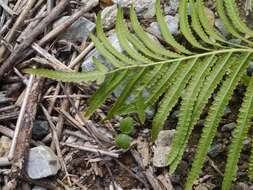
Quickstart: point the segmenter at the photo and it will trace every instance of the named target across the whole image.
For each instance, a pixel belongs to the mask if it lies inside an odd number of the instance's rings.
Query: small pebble
[[[171,145],[172,139],[175,133],[175,130],[162,130],[164,131],[160,131],[160,132],[157,139],[155,143],[156,145],[154,148],[153,165],[156,167],[164,167],[168,166],[168,162],[167,162],[169,154],[171,149]]]
[[[40,140],[46,136],[49,132],[49,126],[47,121],[39,120],[35,120],[33,125],[32,134],[33,139],[38,140]]]
[[[229,132],[233,131],[234,128],[236,128],[236,123],[235,122],[231,122],[233,123],[226,124],[222,126],[221,131],[223,132],[227,132],[225,131]]]
[[[223,152],[223,145],[220,143],[212,145],[208,152],[209,156],[213,158],[217,156],[222,152]]]
[[[102,20],[103,28],[108,29],[112,29],[110,28],[114,27],[117,13],[117,6],[115,3],[114,5],[104,8],[101,14]]]

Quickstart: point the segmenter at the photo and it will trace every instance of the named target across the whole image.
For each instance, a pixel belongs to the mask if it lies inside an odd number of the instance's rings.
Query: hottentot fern
[[[245,25],[240,18],[238,9],[235,0],[215,0],[217,12],[227,31],[235,38],[239,39],[242,43],[236,44],[229,41],[210,23],[205,14],[204,0],[179,0],[180,29],[185,41],[186,46],[176,40],[170,32],[160,7],[160,0],[156,0],[156,17],[159,24],[163,40],[167,45],[163,47],[151,38],[142,28],[135,13],[134,8],[130,9],[131,32],[124,21],[123,9],[118,8],[116,27],[117,37],[125,53],[119,53],[108,40],[102,28],[100,13],[98,14],[96,36],[90,34],[91,39],[100,53],[111,65],[113,69],[109,69],[104,66],[95,57],[94,59],[97,69],[90,72],[75,73],[49,70],[45,69],[27,69],[26,72],[66,82],[77,82],[104,81],[89,101],[90,107],[84,112],[87,117],[91,116],[96,110],[111,95],[115,88],[124,82],[126,84],[121,94],[116,100],[109,112],[107,118],[111,118],[113,115],[122,114],[137,113],[143,122],[145,119],[145,110],[160,100],[157,111],[153,119],[152,134],[152,140],[156,139],[159,132],[163,127],[168,116],[176,104],[180,101],[180,112],[176,129],[176,133],[172,143],[172,149],[168,159],[170,173],[174,172],[181,160],[191,134],[206,104],[212,100],[204,125],[195,156],[185,187],[187,190],[192,189],[193,184],[200,174],[208,150],[216,134],[218,126],[235,88],[245,75],[253,53],[252,44],[253,31]],[[237,165],[244,140],[250,127],[250,122],[253,116],[253,81],[251,77],[245,93],[237,121],[237,126],[233,132],[233,136],[228,155],[222,188],[224,190],[229,190],[236,173]],[[253,176],[253,156],[251,156],[249,168],[250,176]],[[130,103],[125,100],[131,95],[134,100]],[[149,97],[142,96],[146,90],[150,93]],[[216,96],[210,99],[215,90]]]

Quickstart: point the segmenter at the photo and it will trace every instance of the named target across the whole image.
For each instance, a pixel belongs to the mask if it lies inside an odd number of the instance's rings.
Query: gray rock
[[[172,139],[175,133],[175,130],[164,130],[160,132],[157,139],[155,143],[156,145],[154,148],[153,165],[156,167],[164,167],[168,166],[168,161],[167,163],[168,156],[170,152],[171,148],[171,145]]]
[[[54,175],[56,175],[59,169],[61,168],[60,163],[57,157],[54,153],[49,147],[40,145],[42,146],[40,146],[30,149],[27,164],[27,168],[26,168],[28,176],[32,179],[39,179]]]
[[[165,10],[164,10],[166,15],[175,15],[176,14],[178,9],[178,5],[179,1],[177,0],[170,0],[167,6],[165,6]]]
[[[167,15],[165,18],[165,19],[168,24],[169,31],[174,35],[177,35],[179,32],[178,27],[179,23],[179,19],[178,15],[174,16]],[[149,25],[151,26],[147,28],[148,31],[154,35],[158,37],[162,37],[161,36],[160,28],[157,22],[153,22]]]
[[[164,167],[168,166],[168,158],[171,148],[172,147],[166,146],[164,147],[162,146],[158,147],[157,147],[154,149],[153,164],[155,167]]]
[[[35,186],[31,189],[34,190],[47,190],[47,188],[41,187],[39,186]]]
[[[173,120],[174,119],[177,119],[179,117],[180,111],[181,110],[177,110],[173,112],[171,116]]]
[[[128,8],[132,5],[133,5],[138,15],[143,17],[144,18],[150,18],[154,17],[155,13],[155,0],[113,0],[114,3],[119,5],[124,8]]]
[[[213,158],[217,156],[222,152],[223,152],[223,145],[221,143],[217,143],[217,144],[212,145],[209,150],[208,153],[209,156]]]
[[[251,141],[249,141],[251,140],[247,138],[247,140],[246,138],[243,142],[243,145],[249,145]]]
[[[230,107],[226,106],[225,108],[224,115],[225,116],[232,113],[232,109],[231,111]]]
[[[76,21],[64,32],[58,37],[61,39],[63,39],[68,40],[72,42],[80,42],[80,43],[87,40],[88,36],[89,33],[93,31],[94,31],[96,25],[92,22],[84,17],[81,17]],[[68,16],[63,16],[53,24],[53,27],[55,27],[59,25],[61,23],[65,21],[70,17]]]
[[[233,122],[222,126],[221,131],[222,129],[222,132],[228,131],[229,132],[233,130],[236,126],[236,124],[237,123]]]
[[[220,19],[216,19],[215,21],[215,25],[222,34],[223,36],[227,37],[228,35],[229,34],[224,25]]]
[[[103,10],[101,14],[103,26],[103,28],[108,29],[112,28],[115,24],[116,17],[117,13],[117,6],[115,3],[114,5],[107,7],[104,9]]]
[[[49,130],[49,126],[47,121],[40,120],[36,120],[34,123],[32,131],[32,135],[33,139],[37,140],[41,140],[43,138],[48,134]]]
[[[156,145],[159,146],[170,146],[172,142],[173,137],[176,131],[177,130],[174,129],[170,130],[163,130],[159,132],[157,139],[155,142]]]

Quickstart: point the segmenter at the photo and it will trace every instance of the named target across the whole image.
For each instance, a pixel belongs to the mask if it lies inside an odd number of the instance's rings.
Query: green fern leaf
[[[184,46],[181,45],[176,41],[171,33],[168,28],[168,25],[163,17],[160,6],[160,0],[157,0],[156,3],[156,17],[160,27],[161,33],[165,41],[174,48],[175,48],[179,51],[186,54],[192,54],[191,51],[187,50]]]
[[[127,56],[117,51],[111,43],[107,38],[103,30],[102,25],[101,14],[100,12],[97,16],[96,25],[96,30],[98,39],[99,39],[110,53],[117,58],[123,62],[127,64],[131,64],[132,65],[137,63],[131,59]]]
[[[191,120],[192,112],[194,108],[194,105],[197,99],[198,94],[203,84],[204,80],[209,73],[209,71],[212,65],[216,55],[212,55],[214,56],[209,57],[202,61],[198,62],[199,66],[197,68],[198,70],[195,75],[194,75],[187,88],[186,91],[182,97],[182,101],[179,114],[179,119],[177,127],[175,136],[173,137],[171,154],[170,152],[169,157],[169,158],[168,162],[170,166],[170,173],[173,173],[175,168],[177,167],[177,165],[181,159],[181,157],[178,157],[178,151],[179,153],[181,147],[184,146],[184,142],[185,138],[187,135],[189,124]]]
[[[132,76],[130,80],[125,87],[122,92],[120,96],[120,97],[117,98],[116,102],[115,102],[107,115],[108,120],[109,119],[114,115],[115,115],[115,113],[119,108],[125,101],[129,96],[131,93],[133,87],[134,89],[134,87],[138,81],[144,74],[146,71],[146,69],[144,68],[142,69],[138,72],[136,72],[138,73],[133,75],[135,76]]]
[[[206,120],[198,146],[194,161],[190,173],[189,173],[185,189],[188,190],[192,189],[193,182],[198,176],[201,171],[208,149],[211,144],[214,137],[220,120],[224,112],[225,107],[228,103],[231,96],[241,77],[245,71],[249,62],[251,53],[243,53],[238,60],[238,64],[232,69],[231,76],[230,74],[222,85],[211,107],[210,107],[208,116]]]
[[[241,36],[233,26],[231,22],[227,16],[224,10],[225,10],[224,3],[223,5],[223,0],[216,0],[216,7],[218,15],[228,32],[237,38],[251,45],[253,45],[253,42],[252,42]]]
[[[116,22],[116,30],[118,38],[119,41],[121,46],[129,55],[130,56],[134,59],[141,62],[146,63],[151,63],[152,61],[144,56],[140,54],[131,47],[128,40],[127,41],[126,33],[128,33],[127,29],[127,25],[126,27],[123,20],[123,12],[122,8],[118,8]]]
[[[235,28],[236,28],[240,31],[241,31],[246,34],[247,34],[252,37],[253,37],[253,31],[249,29],[245,23],[243,22],[242,21],[240,18],[239,12],[237,7],[236,4],[235,0],[224,0],[226,9],[227,11],[227,13],[231,20]]]
[[[235,62],[231,59],[231,54],[230,52],[227,56],[223,57],[219,60],[217,61],[210,74],[206,79],[201,90],[195,105],[192,113],[192,117],[189,123],[188,122],[187,133],[184,140],[183,138],[181,142],[182,143],[181,147],[179,146],[174,145],[177,150],[178,148],[178,154],[173,157],[171,154],[168,161],[171,166],[173,162],[174,168],[172,165],[170,171],[171,174],[173,170],[176,166],[179,161],[182,157],[189,138],[193,129],[195,125],[199,119],[201,113],[212,94],[212,93],[220,82],[225,74],[230,65],[231,65]],[[172,153],[174,152],[173,147],[173,143],[172,146]]]
[[[120,73],[122,74],[115,73],[109,76],[109,80],[108,78],[100,87],[96,92],[89,100],[89,105],[88,110],[85,111],[85,115],[86,117],[90,117],[96,110],[96,109],[100,107],[108,97],[108,96],[112,94],[112,93],[121,82],[128,76],[129,72],[130,71],[126,70],[122,72]]]
[[[138,21],[136,14],[133,7],[131,7],[130,12],[130,16],[131,22],[133,29],[134,30],[136,34],[141,40],[150,50],[159,55],[166,56],[164,57],[171,58],[180,57],[182,56],[178,54],[170,51],[162,47],[156,42],[147,35],[147,34],[142,28],[139,22]]]
[[[106,74],[106,72],[99,71],[85,72],[80,73],[74,72],[55,71],[54,70],[46,69],[37,69],[27,68],[29,69],[24,69],[24,72],[27,73],[40,76],[45,77],[59,81],[68,82],[88,82],[100,80],[103,80]]]
[[[248,130],[250,126],[251,120],[253,117],[253,81],[251,77],[251,80],[247,88],[243,102],[240,111],[237,122],[237,126],[233,132],[233,138],[232,142],[230,146],[228,157],[225,170],[224,177],[222,185],[222,190],[229,190],[231,186],[233,178],[234,178],[237,170],[237,165],[243,145],[243,141],[247,135]]]
[[[205,14],[205,10],[204,1],[202,0],[198,0],[196,1],[197,5],[196,3],[197,10],[199,17],[201,23],[204,29],[209,36],[215,40],[216,40],[223,42],[227,42],[223,39],[225,38],[216,30],[214,28],[209,21],[207,15]]]
[[[152,125],[151,137],[153,142],[157,137],[159,132],[163,127],[165,121],[170,112],[177,102],[178,99],[181,95],[181,93],[193,73],[194,67],[196,64],[198,59],[196,58],[191,60],[185,64],[185,69],[181,74],[179,77],[172,86],[171,89],[173,89],[172,91],[168,90],[164,96],[160,104],[157,112],[154,118]]]
[[[180,24],[180,29],[185,38],[195,47],[198,48],[208,50],[208,49],[202,46],[196,39],[193,35],[190,27],[188,19],[187,8],[188,0],[179,0],[179,6]]]
[[[198,14],[196,7],[195,2],[194,0],[189,0],[190,4],[190,8],[191,14],[192,24],[191,22],[192,27],[194,30],[202,40],[208,44],[219,47],[223,47],[220,44],[216,43],[209,39],[209,38],[203,29],[199,19]]]

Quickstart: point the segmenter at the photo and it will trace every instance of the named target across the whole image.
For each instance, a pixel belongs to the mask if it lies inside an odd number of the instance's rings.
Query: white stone
[[[114,5],[107,7],[104,9],[103,10],[101,14],[103,26],[103,28],[108,29],[112,28],[115,24],[116,17],[117,13],[117,6],[115,3]]]
[[[222,34],[222,35],[226,37],[226,36],[230,35],[229,34],[221,20],[222,19],[216,19],[215,21],[215,25],[219,30]]]
[[[54,175],[56,175],[59,169],[61,168],[60,163],[56,155],[55,154],[49,147],[40,145],[42,146],[35,147],[31,149],[30,149],[28,158],[27,163],[27,168],[26,168],[28,176],[32,179],[39,179]]]
[[[168,158],[171,148],[170,146],[164,146],[166,147],[161,146],[160,148],[159,146],[154,149],[153,164],[156,167],[164,167],[168,166]]]
[[[157,139],[155,142],[156,145],[159,146],[170,146],[172,142],[173,137],[176,131],[177,130],[174,129],[170,130],[163,130],[159,132]]]
[[[153,165],[156,167],[164,167],[168,166],[168,157],[171,150],[171,147],[172,139],[175,133],[175,132],[174,128],[173,130],[164,130],[159,133],[156,141],[155,142],[156,146],[154,146],[154,152],[153,161]]]

